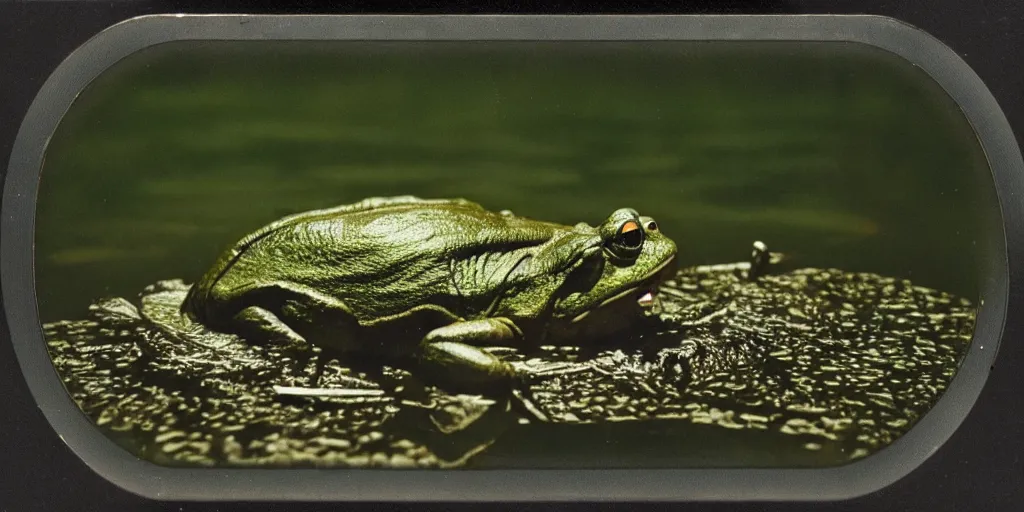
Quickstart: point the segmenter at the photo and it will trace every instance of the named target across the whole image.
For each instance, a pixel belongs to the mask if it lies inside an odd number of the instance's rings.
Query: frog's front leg
[[[461,388],[471,392],[480,392],[483,388],[510,384],[516,373],[510,364],[483,350],[479,346],[495,345],[517,340],[522,338],[522,332],[513,322],[505,318],[487,318],[483,319],[453,323],[430,331],[421,342],[420,362],[423,371],[428,372],[432,378],[445,382],[448,386]]]

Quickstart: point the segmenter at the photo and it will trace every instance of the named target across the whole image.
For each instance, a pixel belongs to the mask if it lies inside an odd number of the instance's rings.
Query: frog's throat
[[[599,309],[633,294],[640,290],[654,286],[658,276],[676,259],[674,255],[667,259],[650,272],[641,280],[639,285],[620,290],[602,301],[598,306],[580,314],[572,319],[570,323],[576,323],[583,320],[593,311]]]

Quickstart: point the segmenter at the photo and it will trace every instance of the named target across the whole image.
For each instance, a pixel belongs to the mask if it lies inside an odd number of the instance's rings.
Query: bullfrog
[[[213,330],[237,335],[250,342],[274,340],[296,347],[317,346],[337,354],[370,354],[413,359],[420,372],[446,385],[472,389],[514,380],[515,372],[509,364],[484,349],[495,346],[526,347],[595,340],[619,334],[650,313],[660,284],[674,272],[677,245],[662,233],[654,219],[629,208],[617,209],[596,227],[583,222],[570,226],[523,217],[506,210],[494,212],[466,199],[423,199],[415,196],[371,197],[356,203],[287,216],[244,237],[231,248],[191,287],[181,307],[182,313]]]

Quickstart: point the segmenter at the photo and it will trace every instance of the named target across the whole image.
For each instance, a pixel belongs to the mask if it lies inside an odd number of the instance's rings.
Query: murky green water
[[[42,319],[76,318],[99,295],[133,295],[159,278],[197,279],[218,253],[250,230],[287,213],[354,201],[372,195],[465,196],[489,207],[562,222],[598,222],[617,207],[632,206],[653,217],[679,242],[683,265],[745,259],[752,241],[759,238],[804,266],[825,266],[911,278],[917,283],[975,298],[981,217],[994,207],[982,152],[956,105],[916,69],[896,57],[861,46],[733,43],[569,44],[514,43],[462,45],[450,44],[183,43],[163,46],[131,57],[97,80],[69,112],[49,146],[41,186],[37,226],[37,277]]]

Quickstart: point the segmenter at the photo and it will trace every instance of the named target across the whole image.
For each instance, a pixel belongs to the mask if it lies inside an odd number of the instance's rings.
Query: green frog
[[[296,347],[317,346],[334,353],[365,354],[412,358],[420,372],[447,385],[475,389],[516,378],[511,365],[483,349],[495,346],[528,347],[605,338],[619,334],[651,312],[659,286],[675,269],[676,244],[660,231],[655,220],[629,208],[618,209],[596,227],[583,223],[569,226],[518,216],[509,211],[494,212],[466,199],[423,199],[411,196],[369,198],[354,204],[292,215],[272,223],[240,240],[190,289],[181,312],[213,330],[235,334],[253,343],[274,339]]]

